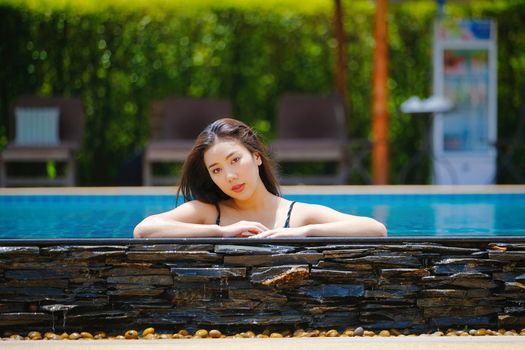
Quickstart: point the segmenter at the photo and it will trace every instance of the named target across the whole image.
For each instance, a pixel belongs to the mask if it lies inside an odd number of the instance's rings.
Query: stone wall
[[[344,328],[354,326],[373,328],[398,328],[420,331],[453,327],[479,327],[502,328],[525,327],[525,239],[429,239],[310,239],[253,241],[245,239],[126,240],[88,241],[0,241],[0,329],[31,330],[35,329],[119,331],[133,327],[142,328],[153,326],[160,330],[216,328],[226,331],[266,328],[282,329],[305,328]]]

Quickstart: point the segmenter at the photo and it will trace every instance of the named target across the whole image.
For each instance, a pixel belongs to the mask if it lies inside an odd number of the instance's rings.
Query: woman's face
[[[224,193],[232,198],[243,200],[250,198],[258,186],[262,184],[259,174],[258,166],[262,164],[261,157],[257,154],[252,154],[243,144],[236,140],[226,139],[218,139],[212,146],[205,151],[204,156],[204,162],[212,180]]]

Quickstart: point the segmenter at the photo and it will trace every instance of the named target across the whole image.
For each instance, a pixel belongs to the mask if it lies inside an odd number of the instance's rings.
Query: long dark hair
[[[181,192],[185,201],[195,200],[199,200],[206,203],[216,203],[230,198],[213,182],[205,165],[204,160],[204,152],[215,143],[217,139],[226,139],[237,140],[249,150],[252,154],[256,153],[260,155],[262,163],[259,167],[259,175],[267,190],[274,195],[280,196],[280,191],[275,171],[275,164],[271,159],[265,146],[259,139],[255,131],[241,121],[229,118],[224,118],[215,121],[206,127],[198,136],[190,152],[183,165],[181,178],[179,188],[177,192],[177,200]]]

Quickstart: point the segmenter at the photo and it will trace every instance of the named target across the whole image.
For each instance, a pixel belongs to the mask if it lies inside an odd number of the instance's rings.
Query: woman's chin
[[[249,193],[245,187],[243,190],[244,191],[238,192],[231,191],[227,194],[233,199],[238,200],[246,200],[250,198],[251,197],[251,193]]]
[[[230,197],[234,200],[245,200],[249,198],[249,196],[247,196],[237,193],[232,193],[234,194],[230,194]]]

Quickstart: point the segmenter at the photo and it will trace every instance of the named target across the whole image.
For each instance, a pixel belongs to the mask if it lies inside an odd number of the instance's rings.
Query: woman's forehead
[[[204,152],[204,160],[206,164],[215,162],[216,161],[220,161],[228,157],[233,152],[248,152],[247,148],[240,142],[234,139],[218,139],[215,143]]]

